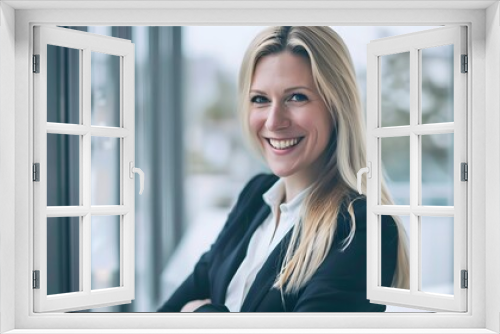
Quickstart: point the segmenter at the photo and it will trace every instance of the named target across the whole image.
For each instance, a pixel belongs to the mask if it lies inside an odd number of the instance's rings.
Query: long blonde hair
[[[277,277],[274,286],[288,292],[297,292],[313,275],[326,257],[332,244],[337,226],[337,217],[342,207],[347,208],[351,219],[351,228],[348,235],[342,242],[343,250],[347,248],[354,237],[356,225],[352,202],[360,198],[356,195],[357,171],[366,166],[366,152],[363,114],[353,65],[348,49],[339,35],[328,27],[297,27],[269,27],[256,36],[246,51],[241,67],[239,79],[239,108],[244,132],[254,148],[258,149],[257,138],[251,133],[249,123],[250,88],[255,68],[259,60],[267,55],[288,52],[305,57],[310,61],[313,77],[319,93],[328,109],[335,125],[325,154],[326,162],[324,167],[313,184],[304,202],[299,223],[295,224],[291,239],[280,272]],[[396,270],[391,286],[399,288],[409,288],[409,264],[406,234],[399,217],[394,216],[399,236]],[[383,204],[393,204],[392,200],[387,188],[383,182],[381,190]],[[361,185],[366,192],[366,181]]]

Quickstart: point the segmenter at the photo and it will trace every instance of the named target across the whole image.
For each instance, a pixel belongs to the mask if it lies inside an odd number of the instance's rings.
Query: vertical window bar
[[[410,127],[413,128],[419,124],[420,120],[420,84],[421,80],[420,69],[420,51],[414,48],[410,50]],[[419,216],[410,213],[410,290],[413,294],[418,291],[420,278],[420,257],[419,228]],[[415,208],[420,202],[420,173],[421,173],[419,161],[420,161],[420,137],[411,131],[410,138],[410,206]]]

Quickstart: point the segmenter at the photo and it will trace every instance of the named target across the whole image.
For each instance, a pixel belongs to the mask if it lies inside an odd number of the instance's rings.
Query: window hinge
[[[40,181],[40,164],[38,163],[34,163],[33,166],[33,181],[38,182]]]
[[[40,73],[40,55],[36,54],[34,55],[33,56],[33,73]]]
[[[40,289],[40,271],[38,270],[34,270],[33,273],[33,289]]]
[[[461,55],[461,73],[468,73],[468,56],[466,55]]]
[[[468,181],[468,164],[466,163],[461,163],[461,181]]]
[[[468,271],[466,270],[461,270],[461,288],[463,289],[467,289],[468,287]]]

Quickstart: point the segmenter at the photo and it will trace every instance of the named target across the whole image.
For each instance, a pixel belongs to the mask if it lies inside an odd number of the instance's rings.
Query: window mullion
[[[81,247],[82,255],[83,260],[81,265],[83,268],[80,273],[80,276],[83,286],[82,292],[86,293],[90,293],[91,289],[91,234],[91,218],[90,214],[86,214],[82,219],[82,225],[81,229],[83,232],[80,237],[81,242],[80,247]]]
[[[91,288],[91,216],[89,211],[83,216],[82,221],[81,248],[83,261],[82,264],[81,278],[83,282],[83,291],[90,294]],[[91,50],[87,49],[83,49],[82,83],[81,87],[82,91],[82,120],[83,126],[90,130],[91,122]],[[83,137],[83,147],[82,151],[83,156],[81,160],[83,173],[82,177],[83,189],[83,205],[90,209],[91,205],[91,133],[88,131]]]
[[[419,191],[420,187],[419,180],[420,170],[419,142],[419,137],[415,133],[415,129],[418,125],[419,93],[419,62],[418,51],[415,47],[410,50],[410,135],[410,222],[410,290],[412,294],[416,293],[419,289],[420,267],[420,240],[419,217],[413,211],[415,207],[419,204]]]
[[[135,167],[135,97],[133,93],[135,86],[135,78],[133,69],[135,62],[135,58],[133,53],[121,58],[121,82],[120,86],[121,124],[124,130],[128,132],[127,136],[122,139],[120,162],[121,166],[121,203],[127,210],[127,214],[121,216],[120,231],[120,285],[129,291],[130,300],[134,298],[134,294],[133,287],[135,283],[135,197],[134,189],[135,179],[131,179],[129,175],[130,161]]]

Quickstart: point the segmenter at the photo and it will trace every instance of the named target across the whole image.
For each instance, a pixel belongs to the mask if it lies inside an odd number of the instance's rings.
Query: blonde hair
[[[354,69],[348,49],[339,35],[328,27],[297,27],[269,27],[256,36],[246,51],[241,67],[239,79],[239,107],[243,129],[253,148],[258,150],[257,138],[251,133],[249,125],[250,88],[255,68],[259,60],[267,55],[288,52],[303,56],[309,60],[317,89],[330,113],[335,125],[325,154],[326,160],[324,167],[313,184],[304,202],[299,223],[295,224],[292,236],[280,272],[277,276],[274,286],[287,292],[297,292],[313,275],[326,257],[332,245],[337,226],[337,217],[342,207],[346,207],[351,218],[349,235],[341,242],[343,251],[347,248],[354,237],[356,225],[353,207],[354,200],[361,198],[356,195],[357,171],[366,166],[366,155],[364,121]],[[398,249],[396,269],[392,283],[392,287],[409,288],[409,262],[406,235],[400,219],[394,216],[398,232]],[[383,182],[381,189],[382,204],[393,204],[387,188]],[[362,187],[366,192],[366,183],[363,179]]]

